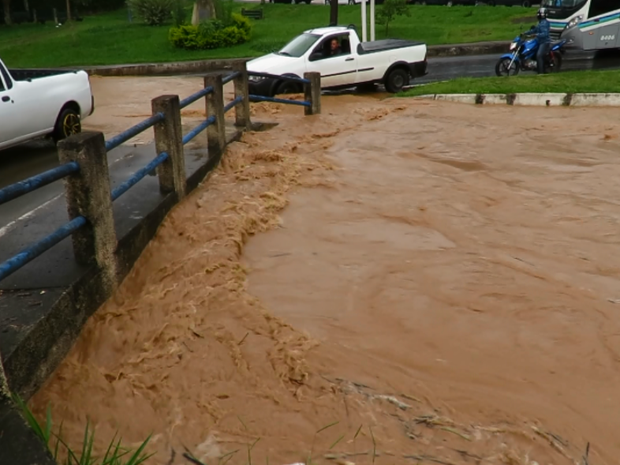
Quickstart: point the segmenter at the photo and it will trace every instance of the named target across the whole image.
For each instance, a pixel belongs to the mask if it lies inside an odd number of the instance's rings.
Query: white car
[[[26,69],[9,70],[0,59],[0,150],[43,136],[50,136],[56,141],[81,131],[81,120],[91,115],[94,110],[94,102],[88,74],[83,71]]]
[[[351,27],[328,27],[308,30],[295,38],[279,51],[252,60],[247,63],[250,82],[250,93],[255,95],[272,96],[280,94],[301,92],[302,87],[299,83],[278,79],[277,76],[303,77],[305,72],[319,72],[321,76],[321,88],[326,89],[334,89],[379,83],[384,84],[387,92],[396,93],[409,84],[411,78],[427,75],[426,44],[419,42],[391,39],[361,43],[355,29]],[[332,53],[332,43],[337,42],[336,53]]]

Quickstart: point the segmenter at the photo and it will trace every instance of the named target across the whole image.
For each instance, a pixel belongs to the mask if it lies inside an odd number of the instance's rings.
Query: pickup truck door
[[[46,91],[44,87],[34,81],[13,81],[5,67],[0,62],[0,73],[5,83],[4,90],[0,92],[0,133],[0,144],[11,141],[14,143],[24,141],[51,132],[55,123],[56,109],[51,101],[49,94],[54,90]]]
[[[21,130],[18,118],[14,117],[15,106],[12,97],[12,90],[14,90],[14,84],[0,63],[0,147],[8,145],[20,137]]]
[[[319,44],[312,52],[312,54],[327,50],[328,46],[332,39],[338,39],[341,45],[341,53],[334,56],[329,56],[315,60],[310,59],[312,55],[308,58],[306,67],[308,72],[319,72],[321,75],[321,87],[325,88],[337,86],[352,85],[357,82],[357,56],[350,50],[349,39],[349,32],[329,36],[323,39]]]

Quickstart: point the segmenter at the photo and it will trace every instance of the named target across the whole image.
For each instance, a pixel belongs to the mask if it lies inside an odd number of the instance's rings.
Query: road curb
[[[526,106],[609,106],[613,107],[620,106],[620,93],[511,93],[507,94],[428,94],[414,97],[414,99],[427,99],[439,101],[446,101],[479,105],[484,104],[488,105],[499,104]]]
[[[228,69],[235,63],[246,62],[254,58],[252,57],[241,58],[202,60],[175,62],[128,64],[97,66],[81,66],[89,75],[106,77],[115,76],[164,76],[206,73],[218,69]],[[477,43],[454,44],[430,46],[427,49],[427,58],[466,56],[492,54],[506,51],[510,42],[479,42]]]

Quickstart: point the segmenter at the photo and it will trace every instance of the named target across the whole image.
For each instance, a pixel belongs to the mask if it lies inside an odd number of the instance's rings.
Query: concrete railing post
[[[304,115],[313,115],[321,113],[321,88],[320,73],[316,72],[305,72],[303,78],[311,82],[307,83],[304,83],[304,92],[305,100],[310,102],[311,105],[304,107]]]
[[[251,126],[250,117],[249,85],[248,74],[246,64],[245,62],[234,63],[232,70],[239,74],[233,79],[235,98],[242,97],[243,100],[235,105],[235,126],[243,128],[248,128]]]
[[[152,114],[163,113],[166,118],[154,126],[154,133],[157,153],[160,154],[164,152],[168,154],[168,158],[157,169],[159,178],[160,190],[163,193],[175,192],[180,200],[185,196],[186,190],[185,162],[182,138],[183,139],[179,97],[175,95],[163,95],[152,100]]]
[[[80,171],[65,178],[65,189],[69,215],[71,219],[82,216],[88,220],[88,224],[72,235],[75,259],[81,264],[96,263],[104,273],[107,284],[113,288],[116,284],[116,274],[117,266],[115,254],[117,243],[112,207],[110,182],[104,136],[99,132],[84,132],[59,142],[58,147],[60,163],[75,161],[80,165]]]
[[[219,157],[223,154],[226,144],[226,136],[224,112],[224,96],[222,78],[222,74],[210,74],[204,77],[205,87],[211,86],[214,91],[206,95],[206,109],[207,117],[215,117],[215,122],[207,127],[207,131],[209,158],[214,157]]]

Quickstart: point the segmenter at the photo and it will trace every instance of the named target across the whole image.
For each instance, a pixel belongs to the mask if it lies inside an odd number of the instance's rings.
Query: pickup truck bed
[[[369,42],[358,43],[357,52],[360,55],[373,53],[415,46],[423,45],[425,44],[421,42],[398,39],[386,39]]]
[[[46,77],[55,76],[65,74],[75,74],[78,72],[74,70],[58,69],[29,69],[23,68],[21,69],[8,69],[9,72],[14,81],[24,81]]]

